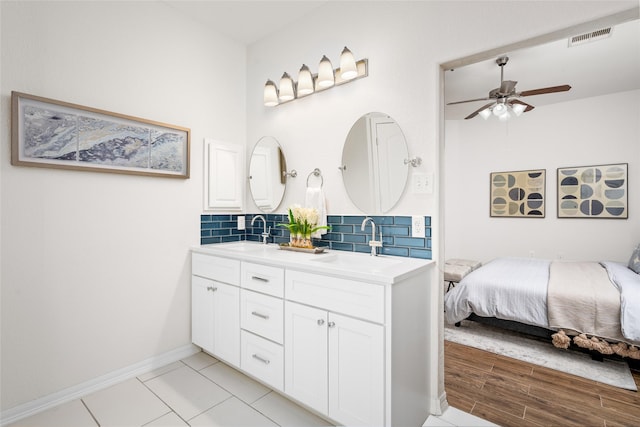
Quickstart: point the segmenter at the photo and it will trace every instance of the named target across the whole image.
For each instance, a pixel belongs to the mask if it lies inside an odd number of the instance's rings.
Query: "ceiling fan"
[[[490,91],[488,97],[467,100],[448,103],[447,105],[451,105],[472,102],[487,100],[492,100],[464,118],[469,120],[479,114],[486,120],[492,113],[502,120],[507,120],[510,116],[510,110],[518,116],[524,112],[528,112],[535,107],[517,99],[521,97],[568,91],[572,87],[568,85],[555,86],[524,91],[520,92],[516,92],[516,87],[517,81],[507,80],[503,80],[504,68],[510,58],[504,56],[496,59],[496,63],[500,67],[501,71],[500,87],[494,89]]]

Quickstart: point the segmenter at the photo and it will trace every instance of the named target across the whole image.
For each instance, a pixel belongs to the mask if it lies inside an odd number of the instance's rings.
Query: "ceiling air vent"
[[[571,37],[569,40],[569,47],[576,46],[595,41],[610,37],[611,36],[612,28],[610,27],[608,28],[602,29],[587,33]]]

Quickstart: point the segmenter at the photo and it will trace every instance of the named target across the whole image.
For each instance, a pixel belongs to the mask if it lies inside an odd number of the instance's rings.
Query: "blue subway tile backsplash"
[[[411,237],[411,230],[412,218],[408,216],[373,216],[376,227],[377,239],[381,230],[383,245],[379,253],[387,255],[428,259],[432,259],[431,231],[431,220],[430,216],[425,216],[425,237]],[[371,226],[367,225],[361,232],[361,225],[366,216],[359,215],[330,215],[327,220],[332,229],[320,239],[313,239],[314,245],[328,247],[329,249],[368,253],[372,249],[367,245],[371,235]],[[263,228],[262,221],[256,221],[254,228],[250,225],[253,218],[256,214],[243,214],[246,219],[246,230],[237,230],[237,215],[210,215],[202,214],[201,219],[201,244],[211,244],[246,240],[251,241],[260,241]],[[269,243],[283,243],[289,241],[289,233],[286,228],[278,225],[289,221],[285,214],[262,214],[267,220],[267,227],[270,231]]]

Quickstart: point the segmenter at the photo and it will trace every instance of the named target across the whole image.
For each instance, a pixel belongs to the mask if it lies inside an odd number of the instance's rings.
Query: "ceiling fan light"
[[[503,103],[498,103],[493,107],[492,111],[494,115],[498,117],[502,115],[506,112],[507,112],[507,108],[505,104]]]
[[[265,83],[263,99],[264,105],[270,107],[275,106],[279,104],[278,98],[278,94],[276,86],[274,82],[269,80]]]
[[[491,115],[491,110],[490,108],[486,108],[478,113],[484,120],[487,120]]]
[[[508,110],[505,110],[503,114],[499,115],[498,118],[501,121],[508,121],[511,116],[511,115]]]
[[[518,117],[525,111],[526,107],[525,105],[517,103],[511,105],[511,107],[514,114]]]

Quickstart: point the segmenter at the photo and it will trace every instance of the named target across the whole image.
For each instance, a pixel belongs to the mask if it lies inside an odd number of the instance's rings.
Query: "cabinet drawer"
[[[284,293],[284,268],[268,266],[246,262],[243,262],[241,269],[241,287],[248,289],[282,298]]]
[[[241,333],[241,369],[261,380],[273,388],[283,392],[284,374],[284,366],[283,347],[272,342],[243,330]]]
[[[338,278],[303,272],[288,270],[285,283],[286,299],[299,302],[321,308],[380,323],[384,323],[384,287],[353,280]]]
[[[221,257],[196,253],[192,253],[192,274],[198,276],[215,280],[234,285],[239,286],[240,282],[240,261]]]
[[[241,289],[241,328],[281,344],[283,343],[283,300],[278,298],[257,293],[246,289]]]

